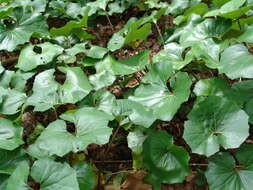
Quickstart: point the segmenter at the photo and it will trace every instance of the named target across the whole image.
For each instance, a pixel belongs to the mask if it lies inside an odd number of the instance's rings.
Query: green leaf
[[[90,108],[86,107],[88,108],[83,108],[78,110],[74,113],[67,113],[60,115],[61,119],[63,119],[67,121],[72,122],[75,124],[77,130],[77,134],[80,134],[85,139],[84,144],[86,144],[85,146],[92,143],[100,144],[104,144],[108,142],[112,129],[107,127],[109,121],[113,120],[113,117],[103,112],[99,111],[94,108]]]
[[[42,72],[36,76],[33,86],[33,93],[27,100],[26,105],[31,105],[35,106],[34,111],[44,111],[58,104],[71,103],[75,103],[83,99],[90,92],[92,88],[89,83],[87,78],[83,71],[78,67],[58,67],[61,71],[66,73],[66,79],[63,85],[60,84],[54,80],[54,74],[55,70],[53,69],[47,70]]]
[[[129,99],[140,103],[152,109],[156,118],[162,120],[167,121],[171,120],[183,102],[187,101],[190,93],[191,81],[187,73],[179,72],[176,75],[172,76],[172,65],[165,62],[160,63],[152,64],[151,69],[147,75],[143,79],[144,84],[138,87],[135,91],[134,96],[130,96]],[[170,81],[170,86],[172,90],[169,90],[167,86],[167,80],[171,77]]]
[[[0,118],[0,127],[1,125],[0,132],[0,148],[2,149],[9,150],[13,150],[19,146],[24,143],[22,139],[22,128],[19,126],[14,124],[9,120],[4,118]]]
[[[76,163],[74,166],[73,166],[76,171],[78,183],[81,190],[94,190],[96,187],[98,182],[98,178],[92,166],[86,162],[82,162],[84,161]]]
[[[182,34],[180,38],[180,44],[182,44],[184,46],[188,46],[193,44],[196,43],[201,40],[205,40],[208,38],[221,38],[225,33],[229,31],[232,25],[232,23],[231,21],[226,19],[219,18],[217,19],[206,19],[202,22],[197,25],[195,26],[197,27],[192,28],[192,30]]]
[[[127,75],[132,74],[141,70],[145,68],[149,63],[149,59],[150,51],[146,50],[143,51],[126,59],[118,60],[117,63],[113,64],[112,62],[112,69],[115,75]]]
[[[225,97],[230,100],[233,101],[237,102],[240,105],[244,104],[242,103],[244,102],[240,100],[241,98],[241,94],[238,90],[238,92],[230,87],[228,83],[225,79],[216,77],[214,77],[212,78],[204,79],[200,80],[196,83],[193,92],[198,96],[203,96],[205,97],[210,96],[214,96]]]
[[[246,113],[249,115],[249,123],[252,124],[253,124],[253,99],[252,99],[246,103],[245,108]]]
[[[126,45],[131,45],[131,43],[137,40],[146,40],[151,30],[151,24],[147,22],[153,21],[151,17],[146,18],[144,17],[138,20],[137,18],[133,17],[128,20],[128,21],[121,30],[114,34],[110,40],[107,45],[107,47],[110,51],[114,51],[124,46],[122,45],[128,44]]]
[[[243,42],[249,43],[253,43],[253,26],[247,26],[246,30],[245,31],[238,39],[238,41]]]
[[[220,64],[218,65],[218,69],[220,73],[225,73],[230,79],[234,79],[242,77],[243,78],[253,78],[253,67],[252,63],[253,59],[253,55],[250,54],[248,50],[244,45],[240,44],[236,44],[229,47],[221,54]]]
[[[22,149],[16,149],[12,151],[11,151],[0,149],[0,158],[1,156],[0,165],[0,173],[3,174],[7,174],[11,175],[13,172],[17,167],[18,166],[28,158],[26,155],[24,150]]]
[[[73,113],[66,113],[59,116],[64,120],[72,122],[75,124],[76,132],[75,134],[72,134],[67,131],[67,127],[65,121],[59,120],[53,122],[43,131],[34,144],[30,145],[29,150],[29,154],[37,158],[56,155],[61,157],[70,152],[76,152],[84,150],[88,145],[92,143],[99,144],[104,144],[108,142],[112,131],[113,130],[107,127],[109,121],[113,119],[113,117],[103,112],[99,111],[94,108],[85,107],[85,108],[80,109]]]
[[[123,99],[121,100],[117,100],[116,103],[114,111],[114,113],[117,117],[117,115],[123,116],[127,116],[122,122],[121,120],[121,124],[124,124],[130,122],[134,123],[134,124],[142,126],[147,128],[151,126],[154,121],[156,120],[153,114],[153,111],[149,108],[145,107],[141,104],[137,102],[132,101],[132,100]]]
[[[40,159],[35,162],[31,170],[31,177],[38,183],[40,183],[40,190],[54,190],[60,188],[63,190],[79,190],[79,185],[78,185],[76,173],[74,169],[70,167],[67,163],[61,164],[63,163],[58,163],[50,159]]]
[[[115,81],[116,77],[116,75],[127,75],[132,74],[141,70],[145,68],[149,63],[149,51],[145,50],[129,58],[120,60],[117,60],[111,55],[106,56],[102,61],[97,62],[95,66],[96,70],[96,74],[90,76],[89,78],[91,83],[94,85],[95,89],[99,89],[110,85]]]
[[[157,180],[163,183],[169,183],[167,184],[182,182],[184,181],[184,179],[189,173],[188,163],[190,158],[187,152],[181,147],[175,146],[173,143],[173,139],[171,135],[169,135],[164,131],[154,131],[151,135],[147,137],[143,144],[143,158],[145,167],[149,170],[149,172],[157,178]]]
[[[184,12],[184,15],[187,19],[191,14],[195,13],[194,14],[202,15],[208,11],[208,5],[204,3],[199,3],[197,4],[196,4],[191,7]]]
[[[185,59],[184,57],[183,59],[183,54],[186,48],[185,48],[180,45],[176,43],[169,43],[164,46],[164,49],[157,53],[153,58],[153,63],[160,62],[165,62],[172,63],[174,71],[175,70],[179,70],[181,69],[189,63],[190,63],[193,58],[190,52],[186,53]]]
[[[0,50],[2,50],[13,51],[16,47],[17,45],[22,44],[29,41],[30,37],[35,33],[44,36],[48,35],[48,27],[46,21],[45,21],[43,16],[42,16],[38,13],[33,13],[25,11],[21,8],[17,8],[13,10],[13,15],[12,17],[15,22],[16,23],[6,26],[1,22],[0,23]]]
[[[14,171],[8,180],[8,184],[7,185],[6,190],[31,190],[31,189],[27,184],[27,182],[29,174],[29,163],[27,162],[22,162]]]
[[[6,188],[9,176],[7,175],[0,174],[0,189],[4,189],[5,190]]]
[[[15,90],[7,89],[3,89],[5,88],[0,87],[0,99],[2,98],[2,102],[0,101],[0,113],[8,115],[11,115],[16,113],[20,111],[20,108],[24,103],[27,97],[26,97],[25,93],[20,92]]]
[[[207,180],[210,188],[210,190],[221,190],[219,189],[228,190],[232,189],[235,190],[251,190],[253,183],[251,179],[253,178],[253,163],[251,158],[253,146],[249,144],[247,145],[245,144],[239,149],[235,156],[241,165],[239,167],[236,163],[234,159],[229,153],[225,152],[219,153],[210,159],[207,172],[206,173]]]
[[[66,79],[63,85],[61,87],[60,85],[59,93],[61,101],[62,102],[71,103],[75,103],[81,100],[86,96],[87,96],[92,89],[91,85],[89,83],[88,79],[80,67],[59,67],[58,69],[62,72],[66,74]]]
[[[88,6],[84,11],[83,16],[81,20],[82,21],[70,21],[65,25],[62,27],[58,28],[54,28],[54,27],[50,29],[50,33],[52,37],[61,36],[66,36],[70,35],[73,31],[75,29],[80,29],[84,27],[87,27],[88,16],[90,8],[89,10]]]
[[[219,9],[215,9],[208,12],[204,15],[204,17],[208,17],[219,16],[232,19],[236,19],[240,17],[246,13],[248,11],[249,11],[252,6],[242,6],[245,4],[246,0],[231,0],[226,3],[224,5],[222,1],[222,5],[223,4]]]
[[[90,75],[89,78],[90,83],[93,85],[95,90],[98,90],[104,87],[112,85],[113,83],[116,79],[116,77],[113,72],[104,70],[104,71],[98,73],[93,75]]]
[[[109,51],[105,48],[93,45],[87,42],[85,42],[83,43],[77,44],[73,46],[73,47],[66,50],[67,55],[74,56],[78,54],[79,53],[85,53],[86,56],[93,58],[100,59],[104,57],[104,55]]]
[[[210,96],[203,100],[196,103],[191,111],[188,115],[189,120],[185,122],[185,128],[183,137],[188,144],[191,148],[193,153],[203,154],[204,155],[209,156],[219,151],[220,146],[226,149],[233,148],[238,148],[242,144],[249,134],[248,115],[242,110],[232,101],[216,96]]]
[[[100,91],[96,91],[92,96],[92,101],[94,103],[90,106],[92,106],[96,107],[99,111],[103,111],[107,113],[108,114],[113,115],[113,111],[115,104],[116,99],[115,96],[108,91],[104,90],[98,90]]]
[[[63,48],[57,45],[49,43],[50,42],[44,42],[46,43],[35,45],[29,45],[22,49],[19,57],[18,64],[17,63],[16,67],[24,71],[29,71],[36,68],[37,66],[41,65],[45,65],[51,62],[55,57],[63,52]],[[40,52],[36,52],[36,50],[38,51]]]
[[[141,130],[138,128],[137,127],[134,131],[129,133],[127,137],[128,146],[131,150],[132,151],[133,163],[133,168],[136,169],[141,169],[143,165],[143,160],[142,156],[143,152],[143,143],[147,137],[147,136],[143,134],[142,130]]]

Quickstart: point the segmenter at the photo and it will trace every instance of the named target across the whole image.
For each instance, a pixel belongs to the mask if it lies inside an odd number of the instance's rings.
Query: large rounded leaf
[[[157,63],[153,65],[149,73],[143,78],[143,82],[148,83],[142,85],[136,89],[134,96],[130,96],[129,99],[140,103],[152,109],[153,109],[155,117],[159,119],[167,121],[171,120],[183,102],[187,101],[190,93],[191,80],[187,73],[179,72],[174,76],[172,78],[172,65],[167,62],[160,62],[162,63]],[[172,90],[169,90],[166,83],[169,77],[171,77],[170,84]]]
[[[29,154],[37,158],[51,156],[56,155],[61,157],[70,152],[77,152],[85,149],[88,145],[92,143],[99,144],[103,144],[107,143],[112,131],[113,130],[107,127],[108,122],[114,118],[107,114],[97,110],[93,108],[83,108],[73,113],[66,113],[60,116],[61,118],[74,123],[76,128],[76,134],[72,134],[67,131],[67,127],[65,122],[61,120],[56,121],[51,123],[42,133],[38,138],[34,144],[30,145],[29,150]]]
[[[22,49],[22,50],[19,57],[18,64],[17,63],[16,67],[24,71],[29,71],[35,68],[40,65],[45,65],[52,61],[56,56],[62,53],[63,49],[63,48],[55,44],[52,44],[48,42],[44,42],[46,43],[35,45],[29,45]]]
[[[184,178],[188,175],[189,171],[188,164],[190,158],[188,154],[184,149],[173,144],[173,140],[172,136],[163,131],[153,132],[144,142],[143,147],[143,156],[144,164],[151,174],[155,176],[160,182],[167,183],[175,183],[184,181]]]
[[[248,50],[244,45],[240,44],[236,44],[229,47],[221,54],[220,64],[218,65],[218,69],[220,73],[225,73],[230,79],[243,78],[253,78],[253,63],[252,65],[253,59],[253,55],[250,54]]]
[[[26,9],[18,8],[17,8],[13,11],[13,15],[12,18],[17,22],[9,26],[4,25],[0,21],[0,50],[2,50],[13,51],[16,47],[17,45],[22,44],[28,41],[29,41],[30,37],[35,33],[39,34],[44,35],[48,34],[48,27],[46,21],[45,21],[43,16],[42,16],[38,13],[34,13],[26,11]]]
[[[211,96],[195,104],[194,107],[188,116],[189,120],[185,122],[185,128],[183,137],[191,148],[192,152],[209,156],[219,151],[220,146],[226,149],[231,148],[238,148],[246,139],[249,134],[248,115],[242,110],[232,101],[227,100],[227,99],[215,96]]]
[[[23,144],[22,137],[22,129],[21,127],[14,124],[9,120],[2,118],[0,118],[0,148],[2,149],[9,150],[13,150],[19,146],[19,145]]]
[[[54,190],[58,189],[65,190],[79,190],[79,185],[78,185],[76,173],[74,169],[70,167],[67,163],[61,164],[63,163],[58,163],[50,159],[40,159],[35,162],[31,170],[31,177],[38,183],[40,183],[40,190]]]
[[[67,74],[66,75],[66,79],[63,85],[62,85],[55,81],[54,72],[56,71],[53,69],[47,70],[37,75],[34,82],[33,87],[33,93],[27,100],[26,105],[31,105],[35,106],[35,111],[44,111],[58,104],[71,103],[75,103],[83,99],[90,92],[92,88],[88,81],[88,80],[81,68],[77,67],[61,67],[58,69]]]
[[[210,159],[207,172],[206,173],[207,180],[210,188],[210,190],[247,190],[251,190],[253,186],[253,163],[252,159],[253,149],[253,145],[243,145],[239,150],[236,155],[237,159],[241,165],[236,165],[236,161],[234,159],[230,154],[225,152],[223,153],[219,153]]]

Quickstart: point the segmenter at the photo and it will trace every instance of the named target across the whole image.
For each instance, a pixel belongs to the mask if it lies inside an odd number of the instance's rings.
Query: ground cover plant
[[[253,94],[253,0],[247,0],[13,0],[0,0],[0,190],[103,190],[207,190],[252,190],[253,184]]]

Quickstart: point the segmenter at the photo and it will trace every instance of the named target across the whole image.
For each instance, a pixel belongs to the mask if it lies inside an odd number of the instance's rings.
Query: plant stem
[[[159,35],[162,41],[162,45],[164,45],[165,42],[160,29],[156,22],[154,22],[155,25]]]

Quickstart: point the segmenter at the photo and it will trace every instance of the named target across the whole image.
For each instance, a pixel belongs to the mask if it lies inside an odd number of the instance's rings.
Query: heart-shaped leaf
[[[251,190],[253,185],[253,180],[252,182],[253,174],[253,167],[252,154],[253,146],[248,144],[249,145],[243,145],[238,151],[235,156],[241,165],[236,165],[236,161],[234,159],[230,154],[226,152],[218,153],[210,159],[207,172],[206,173],[207,181],[211,190],[221,190],[219,189],[228,190]]]
[[[17,45],[22,44],[29,41],[30,37],[35,33],[45,36],[48,35],[48,27],[45,21],[43,15],[42,17],[39,13],[35,13],[29,12],[21,8],[17,8],[13,10],[13,15],[12,17],[15,22],[15,24],[13,24],[6,26],[1,22],[0,23],[0,50],[2,50],[13,51],[16,47]]]
[[[70,152],[77,152],[85,149],[88,145],[92,143],[99,144],[103,144],[107,143],[112,131],[113,130],[107,127],[108,122],[114,118],[107,114],[97,110],[93,108],[89,108],[85,107],[73,113],[66,113],[60,116],[63,119],[74,123],[76,128],[76,133],[72,134],[67,131],[67,127],[65,122],[61,120],[56,121],[51,123],[41,134],[34,144],[29,147],[29,154],[37,158],[42,157],[57,155],[58,156],[63,156]]]
[[[188,175],[189,171],[188,164],[190,158],[188,154],[184,149],[173,144],[173,139],[171,135],[169,135],[164,131],[158,131],[154,132],[147,137],[143,144],[143,158],[144,164],[151,174],[156,177],[157,181],[170,184],[184,181],[184,178]]]
[[[31,169],[31,177],[38,183],[40,183],[40,190],[54,190],[60,188],[63,190],[79,190],[79,187],[75,170],[72,168],[66,163],[59,163],[54,161],[50,159],[44,159],[36,160]]]
[[[18,64],[17,63],[16,67],[26,72],[36,68],[37,66],[41,65],[45,65],[52,61],[56,56],[62,53],[63,49],[63,48],[57,45],[49,43],[50,42],[44,42],[46,43],[35,45],[29,45],[22,49],[22,50],[19,57]]]
[[[203,100],[196,103],[191,111],[188,115],[189,120],[185,122],[185,128],[183,137],[188,144],[191,148],[193,153],[203,154],[204,155],[209,156],[219,151],[220,146],[226,149],[231,148],[237,148],[245,141],[249,134],[248,115],[238,106],[232,101],[216,96],[210,96]]]
[[[144,84],[143,84],[136,89],[134,96],[130,96],[129,99],[140,103],[152,109],[156,118],[167,121],[171,120],[183,102],[187,101],[190,93],[191,81],[187,73],[179,72],[176,75],[172,76],[172,64],[165,62],[158,62],[160,63],[153,64],[149,72],[143,79]],[[169,90],[167,86],[167,81],[171,76],[170,84],[169,84],[172,90]]]
[[[27,100],[26,105],[31,105],[36,106],[34,110],[39,111],[44,111],[56,105],[67,103],[75,103],[81,100],[90,92],[92,88],[88,81],[88,80],[81,68],[77,67],[67,67],[69,68],[62,67],[58,67],[62,72],[66,73],[66,79],[63,85],[62,85],[55,81],[54,72],[56,71],[53,69],[47,70],[42,72],[36,76],[33,86],[33,93]]]

